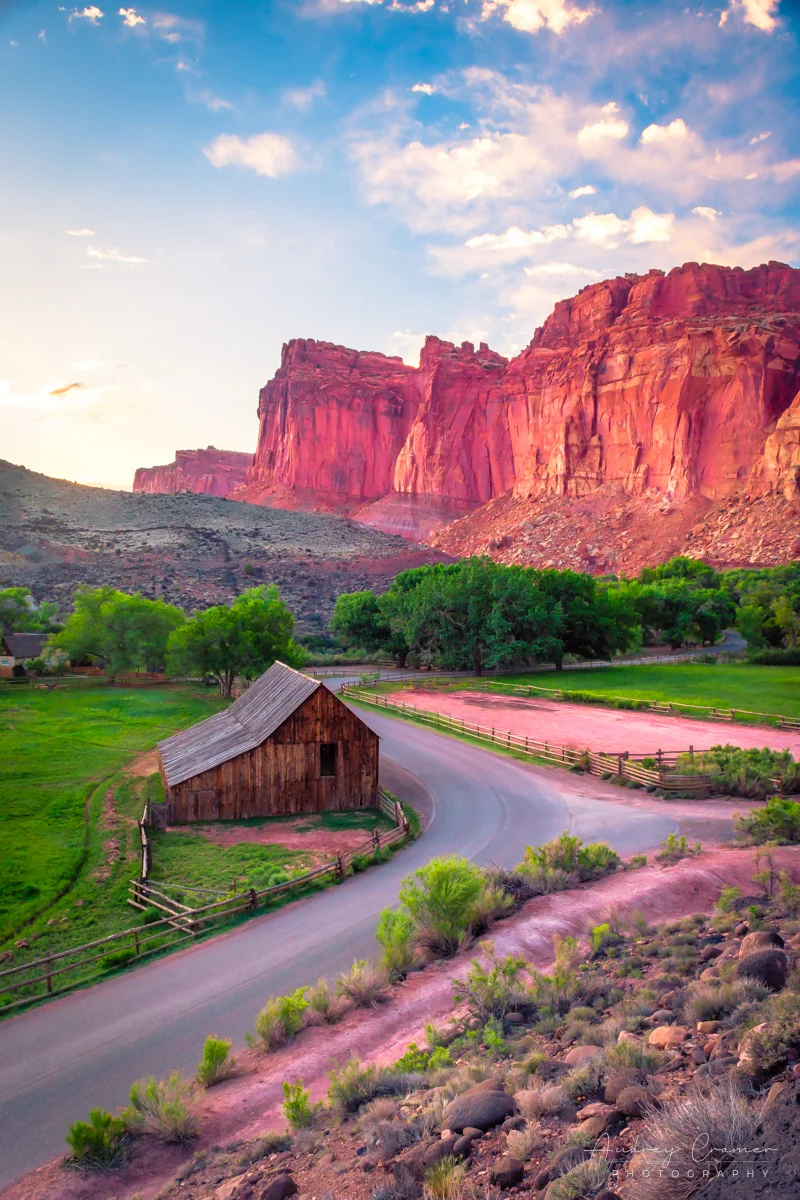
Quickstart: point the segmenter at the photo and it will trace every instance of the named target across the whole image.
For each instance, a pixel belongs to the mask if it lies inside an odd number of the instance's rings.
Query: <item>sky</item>
[[[307,336],[416,361],[425,334],[474,341],[510,356],[524,347],[557,301],[600,279],[699,260],[748,267],[773,259],[800,266],[800,80],[797,69],[800,0],[265,0],[190,0],[161,7],[0,1],[0,457],[61,478],[128,489],[136,467],[169,462],[177,448],[255,449],[258,392],[279,366],[282,342]]]

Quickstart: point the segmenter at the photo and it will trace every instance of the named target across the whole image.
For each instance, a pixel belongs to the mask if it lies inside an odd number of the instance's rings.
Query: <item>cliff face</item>
[[[222,497],[244,484],[253,459],[253,455],[230,451],[221,451],[210,445],[204,450],[178,450],[174,461],[168,465],[137,469],[134,480],[133,491],[155,494],[186,492],[201,493]]]
[[[418,369],[379,354],[363,354],[327,343],[299,339],[284,346],[281,368],[259,395],[259,445],[240,498],[264,503],[345,509],[367,522],[416,536],[508,493],[516,500],[537,497],[584,497],[608,486],[628,496],[683,505],[692,499],[718,503],[738,492],[796,494],[800,475],[800,401],[791,405],[800,388],[800,271],[774,262],[749,271],[696,264],[601,282],[558,304],[529,346],[510,363],[487,348],[427,338]]]

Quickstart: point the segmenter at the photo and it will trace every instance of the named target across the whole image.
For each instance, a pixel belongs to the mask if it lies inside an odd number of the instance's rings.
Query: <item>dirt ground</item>
[[[425,1022],[441,1022],[452,1013],[452,981],[463,974],[475,950],[413,974],[395,988],[390,1002],[375,1010],[354,1010],[336,1027],[309,1027],[288,1045],[266,1057],[250,1050],[239,1056],[239,1074],[203,1095],[202,1134],[195,1149],[251,1137],[286,1126],[280,1111],[283,1081],[300,1079],[310,1088],[312,1101],[323,1098],[328,1088],[330,1066],[354,1055],[364,1063],[390,1064],[398,1059],[412,1040],[423,1041]],[[541,971],[552,966],[554,933],[580,935],[613,912],[623,917],[635,910],[651,920],[666,921],[710,910],[725,883],[750,888],[754,865],[752,850],[723,849],[667,867],[649,866],[639,870],[615,873],[600,882],[528,901],[516,916],[498,923],[492,934],[497,954],[519,954]],[[152,1200],[193,1151],[148,1145],[137,1152],[131,1165],[117,1176],[64,1171],[56,1159],[3,1190],[1,1200],[135,1200]],[[775,850],[776,866],[788,869],[795,883],[800,879],[800,857],[794,847]]]
[[[229,846],[244,842],[265,845],[273,844],[309,853],[314,863],[330,862],[338,852],[345,853],[361,848],[371,837],[367,829],[332,830],[317,826],[301,818],[296,820],[274,821],[260,825],[235,824],[211,825],[191,825],[191,832],[199,834],[221,846]],[[186,825],[171,828],[186,832]]]
[[[159,771],[159,753],[157,748],[153,748],[138,755],[125,769],[125,774],[133,778],[144,778]]]
[[[788,751],[800,758],[800,733],[763,727],[757,727],[595,706],[465,692],[447,693],[414,688],[398,696],[408,705],[544,741],[607,753],[653,754],[659,749],[666,751],[705,750],[715,745],[730,743],[743,748],[769,748]]]

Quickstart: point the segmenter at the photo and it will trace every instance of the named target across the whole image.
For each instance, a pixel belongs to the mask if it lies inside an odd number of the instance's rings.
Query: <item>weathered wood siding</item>
[[[200,821],[211,821],[356,808],[377,804],[379,737],[326,687],[320,687],[260,746],[170,788],[164,785],[170,824]],[[320,776],[320,745],[336,743],[336,776]]]

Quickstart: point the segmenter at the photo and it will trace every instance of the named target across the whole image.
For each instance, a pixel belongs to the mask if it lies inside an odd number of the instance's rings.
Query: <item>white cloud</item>
[[[569,237],[569,229],[563,225],[554,225],[543,229],[526,232],[516,226],[511,226],[502,235],[487,233],[469,238],[464,245],[469,249],[474,250],[510,251],[527,250],[533,246],[546,244]]]
[[[41,29],[38,34],[39,40],[46,42],[47,38],[46,34],[46,30]]]
[[[75,237],[83,237],[94,236],[96,231],[91,229],[85,228],[72,229],[65,227],[64,232],[69,235]]]
[[[102,262],[118,265],[136,265],[146,263],[147,259],[132,255],[125,255],[116,249],[104,249],[88,246],[87,249],[87,256],[95,261],[92,265]]]
[[[767,139],[771,136],[771,131],[766,131],[754,136],[749,139],[749,145],[755,145]]]
[[[578,239],[601,244],[606,244],[617,238],[628,229],[628,222],[612,213],[602,214],[591,213],[583,217],[577,218],[572,223]]]
[[[693,214],[705,219],[712,221],[716,220],[716,218],[722,215],[717,209],[709,206],[697,206],[692,209]]]
[[[530,277],[552,277],[564,279],[573,279],[581,277],[585,277],[598,279],[602,277],[601,272],[589,267],[567,262],[552,261],[541,264],[524,267],[525,274]]]
[[[664,243],[672,241],[675,230],[675,218],[673,213],[657,214],[645,206],[640,206],[631,213],[629,224],[629,241],[633,244]]]
[[[231,165],[243,166],[254,170],[257,174],[275,178],[299,169],[300,163],[291,141],[285,136],[265,131],[245,139],[229,134],[222,134],[202,150],[212,165],[218,168]]]
[[[609,117],[583,126],[578,132],[577,138],[579,145],[584,146],[619,141],[625,138],[629,131],[628,123],[620,118]]]
[[[412,86],[411,91],[415,93],[420,93],[431,96],[435,91],[435,86],[429,83],[419,82]]]
[[[671,240],[675,229],[675,216],[671,213],[657,214],[644,205],[633,210],[629,219],[622,219],[613,213],[599,214],[592,213],[574,220],[572,225],[578,239],[614,248],[618,245],[618,239],[624,234],[629,242],[635,245],[653,242],[667,242]]]
[[[668,124],[663,126],[656,124],[649,125],[642,132],[640,140],[643,145],[687,138],[690,132],[682,118],[676,118]]]
[[[410,366],[418,366],[421,349],[424,343],[426,335],[422,333],[415,333],[409,330],[396,330],[391,336],[389,354],[399,356]]]
[[[733,14],[740,14],[745,24],[753,26],[765,32],[771,32],[779,26],[776,16],[779,5],[779,0],[730,0],[729,6],[721,15],[719,25],[724,26]]]
[[[231,102],[219,97],[205,88],[195,93],[190,91],[188,94],[188,98],[205,106],[209,111],[214,112],[228,111],[233,110],[234,106]]]
[[[582,9],[564,0],[485,0],[481,14],[481,20],[486,21],[500,9],[504,21],[521,32],[536,33],[543,29],[548,29],[557,34],[562,34],[573,24],[578,25],[588,20],[593,14],[593,8]]]
[[[184,41],[201,41],[204,35],[205,27],[203,22],[195,19],[185,18],[175,14],[160,12],[153,16],[150,23],[157,36],[171,44],[175,44]]]
[[[117,14],[123,17],[123,25],[129,28],[135,28],[136,26],[145,24],[145,18],[139,15],[135,9],[131,8],[120,8]]]
[[[69,24],[75,20],[84,19],[95,25],[99,23],[99,20],[103,18],[104,14],[96,5],[92,5],[80,10],[74,9],[68,17]]]
[[[574,200],[586,196],[596,195],[597,189],[591,185],[583,185],[574,189],[569,192],[569,198]]]
[[[11,381],[0,379],[0,409],[5,408],[21,410],[33,413],[57,413],[87,409],[102,403],[106,398],[106,393],[118,390],[112,384],[102,388],[93,388],[79,382],[59,382],[43,384],[33,392],[18,392],[14,390]]]
[[[324,97],[326,93],[325,83],[319,80],[305,88],[289,89],[283,93],[283,98],[286,103],[302,111],[308,111],[312,106],[315,99]]]

